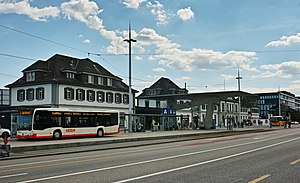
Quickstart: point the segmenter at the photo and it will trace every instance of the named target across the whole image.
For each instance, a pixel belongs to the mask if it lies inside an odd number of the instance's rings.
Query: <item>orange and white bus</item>
[[[270,117],[270,125],[273,126],[285,126],[286,124],[286,120],[281,116],[274,116]]]
[[[17,124],[18,125],[17,134],[17,138],[34,139],[58,139],[70,137],[78,137],[97,136],[102,137],[103,135],[116,134],[120,132],[119,123],[119,113],[115,111],[104,112],[102,111],[80,110],[71,109],[53,108],[37,108],[32,111],[28,110],[24,110],[20,111],[20,112]]]

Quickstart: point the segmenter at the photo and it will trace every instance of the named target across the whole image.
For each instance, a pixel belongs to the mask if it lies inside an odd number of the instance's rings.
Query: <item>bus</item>
[[[270,117],[270,125],[273,126],[285,126],[286,124],[286,120],[281,116],[274,116]]]
[[[96,136],[101,137],[105,135],[116,134],[120,132],[119,121],[119,113],[116,111],[102,112],[104,111],[78,110],[73,109],[51,108],[37,108],[33,110],[20,110],[19,117],[17,123],[17,138],[22,139],[58,139],[72,137],[79,137]]]

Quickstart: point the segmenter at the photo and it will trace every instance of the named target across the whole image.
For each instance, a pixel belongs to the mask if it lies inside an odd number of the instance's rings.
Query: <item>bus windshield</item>
[[[32,115],[19,115],[17,122],[17,130],[32,130]]]
[[[278,117],[272,117],[270,118],[270,122],[277,122],[282,120],[284,119],[280,116],[276,116]]]

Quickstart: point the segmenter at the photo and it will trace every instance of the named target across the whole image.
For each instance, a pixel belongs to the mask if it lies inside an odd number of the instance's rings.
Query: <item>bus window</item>
[[[51,116],[51,118],[50,122],[49,127],[60,127],[61,125],[61,117],[59,116]]]
[[[38,115],[35,115],[33,127],[33,129],[38,130],[44,130],[44,129],[49,127],[48,120],[48,119],[46,115],[42,115],[36,114]]]
[[[71,122],[71,117],[65,117],[64,126],[65,127],[69,127]]]

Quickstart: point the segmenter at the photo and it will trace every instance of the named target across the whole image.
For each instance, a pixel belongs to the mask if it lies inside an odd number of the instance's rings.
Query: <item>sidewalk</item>
[[[171,142],[195,139],[196,135],[198,140],[198,138],[208,138],[240,134],[245,133],[263,132],[266,131],[275,130],[278,128],[256,127],[249,127],[245,128],[235,128],[231,131],[229,131],[225,128],[219,128],[212,130],[187,130],[165,131],[158,131],[152,132],[150,131],[144,132],[126,133],[122,132],[116,135],[105,136],[100,138],[77,138],[58,140],[26,140],[10,139],[8,144],[9,144],[11,149],[9,157],[0,157],[0,159],[12,159],[28,157],[40,156],[52,154],[63,154],[76,152],[80,152],[100,150],[118,148],[133,147],[152,144],[170,143]]]

